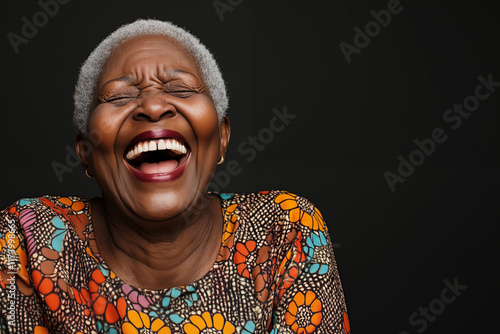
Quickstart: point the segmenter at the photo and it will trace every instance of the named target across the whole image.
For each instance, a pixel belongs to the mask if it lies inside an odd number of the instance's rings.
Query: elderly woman
[[[102,198],[47,196],[19,200],[0,214],[1,324],[2,333],[320,333],[349,333],[349,328],[344,299],[330,239],[323,219],[317,208],[305,198],[283,191],[265,191],[249,194],[219,194],[206,192],[217,164],[223,163],[230,136],[230,124],[225,112],[228,105],[224,81],[213,56],[193,35],[171,23],[152,20],[140,20],[121,27],[101,42],[82,66],[75,92],[76,149],[88,177],[94,177],[102,191]]]

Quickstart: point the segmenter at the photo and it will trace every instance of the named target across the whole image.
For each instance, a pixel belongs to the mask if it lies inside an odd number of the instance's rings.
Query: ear
[[[221,146],[220,156],[225,156],[226,152],[229,142],[231,129],[230,124],[229,118],[226,116],[224,116],[220,124],[220,128]]]
[[[82,134],[78,134],[75,138],[75,149],[84,169],[86,169],[90,166],[91,158],[90,160],[91,147],[90,143],[87,138],[83,135]]]

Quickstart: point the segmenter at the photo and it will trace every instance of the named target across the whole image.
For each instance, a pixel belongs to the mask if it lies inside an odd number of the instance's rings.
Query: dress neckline
[[[96,260],[100,270],[106,280],[111,279],[117,280],[123,285],[128,285],[132,290],[136,290],[144,294],[160,295],[176,289],[184,289],[190,286],[194,286],[208,278],[214,270],[218,268],[219,263],[224,262],[220,260],[218,255],[211,268],[199,279],[186,285],[160,289],[148,289],[135,286],[126,282],[113,272],[111,268],[106,264],[105,260],[101,257],[94,234],[95,232],[92,217],[92,201],[98,197],[87,199],[88,212],[88,219],[91,230],[90,235],[94,235],[93,242],[88,244],[88,248],[91,256]],[[219,254],[221,253],[224,243],[224,235],[228,227],[229,220],[226,211],[227,206],[226,204],[228,197],[224,194],[210,192],[207,194],[217,196],[220,202],[223,220],[223,230],[220,239]],[[86,241],[91,241],[88,237]]]

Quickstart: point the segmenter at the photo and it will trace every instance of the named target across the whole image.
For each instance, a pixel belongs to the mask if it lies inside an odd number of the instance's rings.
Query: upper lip
[[[173,130],[165,129],[155,129],[153,130],[149,130],[141,133],[136,136],[131,140],[126,149],[124,153],[125,154],[131,149],[139,142],[154,139],[165,139],[169,138],[176,139],[184,145],[189,152],[190,148],[185,138],[179,133]]]

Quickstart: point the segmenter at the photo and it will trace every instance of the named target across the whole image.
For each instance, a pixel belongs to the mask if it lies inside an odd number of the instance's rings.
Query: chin
[[[181,199],[190,199],[193,197],[186,194],[180,194],[176,192],[167,192],[169,193],[154,194],[138,196],[139,200],[134,200],[130,207],[131,211],[143,219],[150,220],[163,220],[172,218],[183,214],[191,205],[190,201],[184,201]]]

